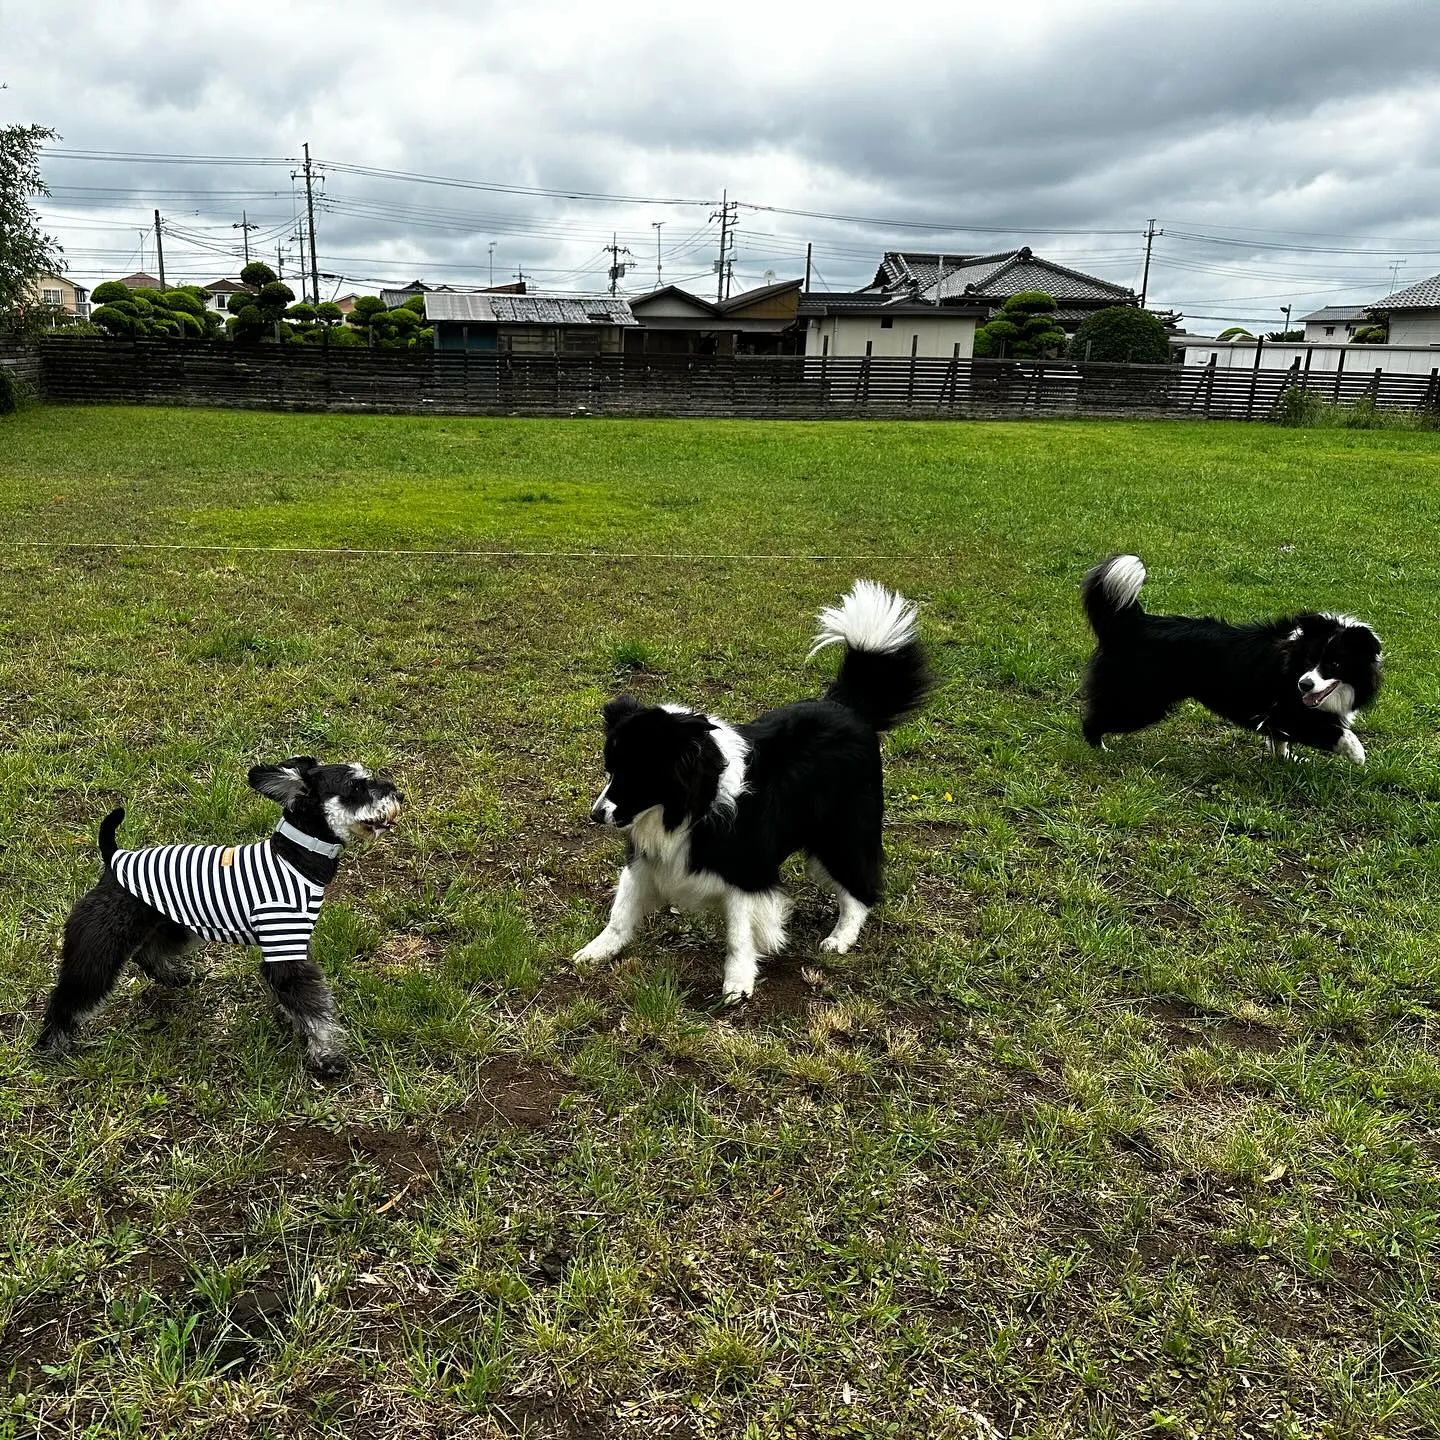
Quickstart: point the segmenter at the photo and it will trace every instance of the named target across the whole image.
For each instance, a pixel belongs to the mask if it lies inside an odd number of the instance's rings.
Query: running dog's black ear
[[[646,708],[640,701],[628,694],[622,694],[608,702],[603,708],[602,712],[606,733],[611,732],[626,719]]]
[[[319,766],[316,757],[301,756],[288,759],[277,765],[252,767],[248,773],[247,780],[251,788],[286,808],[309,792],[309,774]]]

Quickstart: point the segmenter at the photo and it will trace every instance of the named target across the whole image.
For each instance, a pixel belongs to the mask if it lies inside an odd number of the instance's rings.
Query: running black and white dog
[[[271,766],[254,766],[248,773],[249,786],[284,807],[276,832],[263,841],[241,846],[170,845],[131,851],[118,849],[114,838],[126,811],[116,808],[101,822],[98,841],[105,867],[97,884],[76,903],[66,923],[60,972],[49,1001],[36,1049],[52,1059],[68,1053],[79,1025],[100,1008],[129,959],[161,986],[181,986],[191,979],[182,954],[200,939],[260,946],[266,988],[303,1043],[309,1068],[321,1078],[336,1078],[347,1070],[344,1036],[328,985],[308,949],[327,885],[334,879],[343,847],[355,838],[379,834],[395,824],[404,798],[390,781],[374,778],[358,764],[320,764],[314,757],[295,757]]]
[[[607,927],[574,957],[579,963],[613,958],[631,940],[644,916],[663,904],[722,913],[728,938],[722,996],[730,1003],[752,995],[761,958],[782,948],[790,902],[779,887],[781,864],[795,852],[808,855],[812,877],[838,896],[840,917],[820,949],[841,954],[849,950],[879,897],[882,863],[883,788],[879,736],[921,705],[932,683],[915,633],[915,606],[872,581],[859,580],[838,607],[824,609],[811,656],[834,643],[845,647],[839,673],[822,700],[797,702],[738,726],[676,705],[648,706],[625,694],[604,706],[606,785],[591,809],[592,821],[626,831],[627,855]]]
[[[1140,607],[1137,596],[1146,577],[1145,565],[1134,555],[1119,555],[1104,562],[1087,574],[1082,591],[1084,606],[1098,642],[1085,679],[1083,733],[1089,744],[1100,747],[1106,734],[1138,731],[1163,719],[1180,701],[1191,697],[1234,724],[1262,733],[1273,750],[1286,756],[1291,742],[1335,752],[1360,765],[1366,752],[1351,728],[1356,713],[1372,703],[1380,686],[1381,643],[1371,627],[1350,616],[1306,611],[1278,619],[1235,625],[1217,619],[1150,615]]]

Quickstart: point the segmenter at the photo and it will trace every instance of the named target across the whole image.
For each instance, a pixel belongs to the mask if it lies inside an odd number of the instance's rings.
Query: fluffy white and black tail
[[[845,646],[840,671],[824,697],[857,713],[878,732],[888,730],[923,703],[932,685],[922,648],[916,637],[916,608],[911,602],[873,581],[859,579],[838,606],[824,608],[819,617],[819,629],[809,657],[835,643]]]
[[[1144,613],[1138,602],[1138,594],[1146,578],[1146,570],[1141,560],[1135,555],[1118,555],[1107,559],[1088,573],[1082,585],[1083,605],[1097,639],[1102,645],[1123,635]]]

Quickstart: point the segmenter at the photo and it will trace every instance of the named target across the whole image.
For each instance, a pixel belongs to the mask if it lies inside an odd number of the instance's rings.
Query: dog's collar
[[[283,836],[306,849],[320,855],[333,859],[337,858],[344,848],[343,844],[324,842],[299,830],[283,818],[276,827],[275,834]]]

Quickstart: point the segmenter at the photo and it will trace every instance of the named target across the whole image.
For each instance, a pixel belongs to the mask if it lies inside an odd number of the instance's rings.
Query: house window
[[[60,306],[63,302],[63,296],[61,291],[57,289],[42,289],[42,303],[53,306]]]
[[[1326,326],[1324,332],[1326,336],[1332,336],[1335,331],[1335,326]]]
[[[894,322],[894,316],[886,316],[880,318],[880,328],[885,329],[892,329]]]

